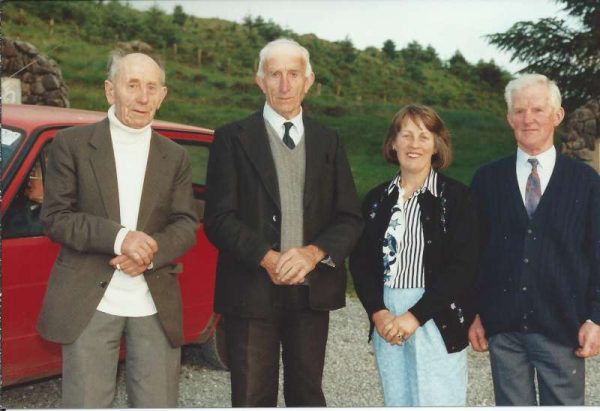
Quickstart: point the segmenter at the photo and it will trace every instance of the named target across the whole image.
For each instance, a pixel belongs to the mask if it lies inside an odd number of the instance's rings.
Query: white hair
[[[120,68],[121,63],[124,57],[130,54],[144,54],[142,53],[128,53],[126,54],[118,50],[110,53],[107,72],[107,80],[113,82]],[[161,65],[153,58],[145,54],[145,55],[153,60],[158,66],[160,70],[160,79],[161,85],[165,85],[166,77],[165,71]]]
[[[524,74],[515,79],[511,80],[506,86],[504,95],[508,110],[509,113],[512,112],[513,104],[512,98],[515,92],[536,85],[543,85],[547,87],[549,94],[549,101],[550,105],[555,111],[559,109],[562,101],[560,91],[555,82],[547,78],[545,75],[531,73],[529,74]]]
[[[308,50],[295,41],[287,38],[281,38],[272,41],[263,47],[259,54],[259,63],[256,75],[263,79],[265,75],[264,68],[266,60],[270,57],[274,48],[282,46],[294,48],[298,51],[305,63],[305,76],[308,77],[313,73],[310,61],[310,55]]]

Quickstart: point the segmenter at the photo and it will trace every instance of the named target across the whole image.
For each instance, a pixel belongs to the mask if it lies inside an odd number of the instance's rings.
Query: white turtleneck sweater
[[[121,225],[125,227],[119,232],[115,241],[115,254],[120,255],[121,244],[128,231],[137,229],[138,218],[151,138],[151,129],[150,124],[140,129],[134,129],[126,126],[116,117],[114,106],[111,106],[108,112],[111,139],[115,158],[117,177]],[[138,317],[151,315],[157,312],[155,305],[143,274],[133,277],[119,270],[115,270],[104,295],[98,306],[97,310],[113,315],[128,317]]]

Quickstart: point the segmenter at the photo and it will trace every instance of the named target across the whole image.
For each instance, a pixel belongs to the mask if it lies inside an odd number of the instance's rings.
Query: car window
[[[4,167],[9,163],[17,147],[18,147],[24,136],[23,132],[13,130],[3,127],[1,131],[1,145],[0,170],[4,172]]]
[[[40,217],[41,206],[44,198],[44,186],[43,186],[48,150],[46,145],[41,151],[39,155],[34,162],[11,204],[2,219],[2,235],[4,239],[28,237],[42,236],[43,232]]]
[[[209,145],[196,142],[191,142],[187,140],[182,141],[176,141],[180,144],[187,150],[190,160],[192,168],[192,179],[194,195],[194,205],[200,221],[203,221],[203,218],[205,206],[205,192],[204,188],[206,183],[206,176],[209,152],[210,150]]]
[[[208,162],[209,149],[209,145],[191,144],[188,142],[178,141],[188,152],[192,167],[192,181],[194,185],[199,185],[204,186],[206,183],[206,174]]]

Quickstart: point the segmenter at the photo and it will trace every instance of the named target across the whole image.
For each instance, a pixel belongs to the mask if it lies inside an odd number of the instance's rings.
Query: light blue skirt
[[[390,345],[374,329],[373,334],[374,349],[386,406],[465,406],[467,385],[467,349],[448,355],[440,332],[432,319],[423,325],[402,345]],[[384,286],[384,303],[395,316],[404,313],[418,301],[424,292],[424,288],[400,289]]]

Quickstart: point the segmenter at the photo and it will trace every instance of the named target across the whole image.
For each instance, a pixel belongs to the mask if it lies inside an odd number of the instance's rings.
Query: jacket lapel
[[[304,208],[306,208],[310,202],[314,193],[318,191],[316,188],[319,182],[319,178],[321,169],[322,156],[324,152],[326,157],[324,160],[328,162],[333,160],[328,157],[328,149],[323,145],[324,139],[320,139],[312,121],[304,116],[304,120],[305,133],[304,133],[306,157],[304,196],[303,203]]]
[[[113,221],[120,222],[120,212],[118,186],[114,154],[110,132],[108,118],[98,123],[90,140],[89,143],[95,150],[90,157],[91,164],[106,212],[108,218]]]
[[[160,171],[164,168],[160,166],[166,156],[162,146],[162,137],[152,130],[151,139],[142,192],[137,225],[137,229],[143,231],[154,208],[158,200],[159,190],[163,190],[171,183],[166,180],[166,174]]]
[[[276,205],[280,210],[280,198],[276,170],[261,110],[244,121],[240,124],[242,128],[239,138],[242,147],[251,161],[265,188]]]

